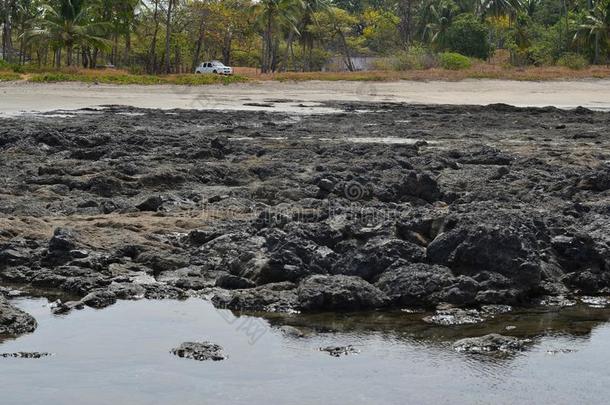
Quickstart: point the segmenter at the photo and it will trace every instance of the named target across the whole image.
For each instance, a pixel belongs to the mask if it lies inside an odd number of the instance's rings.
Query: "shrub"
[[[24,73],[24,69],[23,66],[14,63],[10,63],[3,60],[0,60],[0,70],[11,70],[15,73]]]
[[[20,80],[21,78],[21,76],[19,74],[10,72],[0,72],[0,82],[7,81],[13,81]]]
[[[586,68],[588,65],[588,61],[581,55],[574,53],[564,53],[557,61],[557,65],[567,67],[574,70],[578,70]]]
[[[374,62],[374,67],[379,70],[394,70],[398,71],[430,69],[438,66],[438,58],[426,48],[419,45],[412,45],[408,50],[397,52],[394,56],[379,59]]]
[[[247,78],[240,75],[223,76],[221,75],[199,74],[187,74],[183,75],[179,75],[173,78],[169,78],[169,80],[172,84],[197,86],[198,85],[221,84],[241,83],[247,81]]]
[[[491,53],[491,47],[488,38],[488,31],[485,25],[479,21],[477,17],[471,14],[462,14],[457,18],[449,28],[447,32],[447,44],[448,48],[463,55],[474,57],[481,59],[487,59]]]
[[[136,75],[142,75],[146,74],[146,70],[143,66],[139,65],[132,65],[134,66],[130,66],[128,69],[129,74]]]
[[[467,57],[458,53],[448,52],[439,54],[440,65],[442,68],[452,70],[460,70],[470,68],[472,64],[471,60]]]

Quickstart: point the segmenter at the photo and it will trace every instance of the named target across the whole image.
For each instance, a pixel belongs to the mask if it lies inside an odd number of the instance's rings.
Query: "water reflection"
[[[254,404],[275,402],[307,404],[332,401],[351,404],[392,403],[592,403],[610,393],[606,369],[610,353],[609,310],[580,306],[551,310],[530,310],[501,315],[483,324],[443,327],[426,324],[421,319],[425,313],[373,312],[362,314],[268,315],[263,318],[214,309],[210,303],[202,300],[121,302],[104,310],[87,309],[60,316],[51,315],[45,299],[20,299],[15,303],[36,317],[40,325],[36,333],[0,343],[0,352],[31,351],[53,352],[54,356],[41,359],[0,359],[1,375],[0,390],[6,403],[38,403],[50,400],[56,403],[175,403],[243,403]],[[534,343],[527,351],[505,358],[463,355],[450,347],[457,338],[487,334],[492,332],[534,338]],[[170,349],[185,341],[208,340],[221,345],[229,358],[223,362],[203,363],[176,358],[169,353]],[[353,345],[361,353],[334,358],[318,348],[333,345]],[[246,320],[254,321],[266,331],[253,342]],[[290,325],[303,332],[300,338],[283,325]]]

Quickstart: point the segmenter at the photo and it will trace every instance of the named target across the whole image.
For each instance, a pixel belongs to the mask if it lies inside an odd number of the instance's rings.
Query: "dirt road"
[[[117,104],[148,108],[178,108],[286,111],[305,112],[324,112],[311,103],[326,101],[404,102],[422,104],[467,104],[484,105],[494,103],[504,103],[519,106],[543,106],[552,105],[563,108],[582,106],[595,109],[610,110],[610,80],[527,82],[492,80],[468,80],[457,82],[326,82],[318,81],[294,83],[267,82],[221,86],[190,87],[186,86],[133,86],[91,85],[79,83],[44,84],[20,83],[0,83],[0,113],[13,114],[25,111],[47,111],[59,109],[74,109],[109,104]]]

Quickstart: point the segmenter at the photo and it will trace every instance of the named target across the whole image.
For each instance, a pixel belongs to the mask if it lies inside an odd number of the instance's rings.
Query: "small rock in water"
[[[438,325],[447,326],[455,325],[474,324],[483,322],[485,320],[477,310],[466,310],[458,308],[449,308],[445,309],[437,310],[435,315],[427,316],[423,318],[424,322]]]
[[[309,333],[306,332],[298,328],[287,325],[283,325],[278,329],[285,335],[291,337],[300,338],[309,336]]]
[[[53,355],[52,353],[40,352],[16,352],[14,353],[0,353],[0,357],[5,358],[21,358],[36,359]]]
[[[566,354],[575,352],[575,350],[567,348],[564,348],[560,349],[551,349],[546,351],[546,354],[551,355],[562,354]]]
[[[454,350],[471,354],[509,354],[518,352],[524,350],[526,344],[531,341],[527,339],[520,339],[513,337],[496,334],[489,334],[481,337],[466,338],[456,341],[453,345]]]
[[[610,304],[610,299],[606,297],[586,296],[584,296],[580,298],[580,299],[582,303],[586,304],[590,307],[595,308],[604,308]]]
[[[69,301],[64,303],[60,300],[58,300],[53,303],[49,305],[52,313],[56,315],[65,314],[69,312],[74,309],[80,310],[84,308],[84,303],[80,301]]]
[[[0,285],[0,295],[10,298],[18,297],[24,294],[21,290],[14,289],[7,287],[1,287]]]
[[[507,313],[512,311],[512,307],[509,305],[485,305],[481,307],[481,312],[485,315],[495,315]]]
[[[340,357],[344,355],[355,354],[361,353],[360,352],[360,351],[352,346],[353,345],[350,345],[346,346],[330,346],[318,349],[322,351],[328,352],[329,355],[335,357]]]
[[[567,298],[563,296],[547,296],[542,298],[539,302],[540,305],[545,306],[568,307],[576,305],[576,301]]]
[[[199,361],[205,361],[209,360],[216,361],[220,361],[226,359],[222,352],[222,347],[218,345],[208,342],[185,342],[178,347],[171,350],[171,353],[179,357],[191,359]]]

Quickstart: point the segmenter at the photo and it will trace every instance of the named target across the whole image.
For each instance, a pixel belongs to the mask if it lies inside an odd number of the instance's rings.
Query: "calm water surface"
[[[519,312],[479,325],[464,327],[432,327],[420,321],[422,314],[394,313],[373,313],[361,316],[343,315],[294,316],[279,318],[236,317],[229,311],[217,310],[207,301],[196,299],[184,301],[124,301],[104,310],[87,309],[60,316],[51,315],[46,299],[21,298],[13,301],[39,321],[36,333],[0,343],[0,352],[39,351],[55,353],[52,357],[37,359],[0,358],[0,403],[5,404],[225,404],[303,404],[326,403],[349,404],[542,404],[606,404],[610,395],[610,313],[607,309],[572,308],[559,311]],[[507,358],[476,357],[454,352],[450,346],[456,338],[498,332],[535,338],[528,351]],[[229,358],[220,362],[199,362],[175,357],[168,352],[183,341],[208,340],[221,345]],[[321,346],[349,344],[359,349],[359,354],[336,358],[318,350]],[[288,323],[313,331],[309,336],[299,338],[287,336],[276,326]]]

